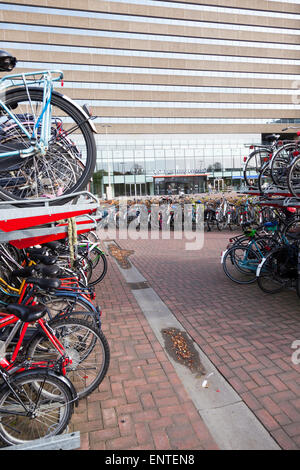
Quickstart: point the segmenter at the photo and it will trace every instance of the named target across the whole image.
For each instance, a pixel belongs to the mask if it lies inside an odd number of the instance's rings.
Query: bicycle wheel
[[[260,171],[262,167],[269,158],[270,150],[266,148],[267,149],[262,149],[256,150],[250,153],[245,164],[243,172],[244,178],[246,185],[254,189],[258,188],[258,178]]]
[[[60,434],[66,429],[74,410],[73,396],[69,387],[66,383],[57,376],[41,369],[19,373],[9,378],[9,386],[6,384],[1,387],[0,392],[0,439],[4,444],[13,445],[22,444],[36,439],[54,436]]]
[[[90,260],[92,264],[92,272],[90,277],[88,281],[88,286],[93,286],[97,284],[102,281],[105,276],[107,272],[108,263],[107,262],[107,258],[105,254],[100,248],[96,247],[94,247],[89,253],[88,255]]]
[[[265,257],[260,264],[257,270],[257,283],[260,288],[263,292],[271,294],[280,292],[282,290],[286,287],[291,284],[291,278],[285,277],[281,274],[280,265],[280,261],[279,256],[281,251],[281,247]]]
[[[108,343],[102,331],[95,328],[86,321],[73,319],[57,320],[49,322],[49,326],[65,349],[67,356],[72,360],[71,364],[67,366],[66,375],[73,384],[78,394],[79,399],[83,398],[92,393],[103,380],[108,370],[110,358],[110,352]],[[52,361],[57,359],[60,355],[46,336],[41,334],[34,337],[30,342],[27,349],[28,356],[32,361],[41,360]]]
[[[288,169],[287,181],[289,190],[292,195],[298,199],[300,199],[300,157],[296,157],[291,164]]]
[[[273,181],[271,177],[270,163],[268,160],[262,167],[260,173],[259,171],[258,184],[258,188],[261,194],[263,194],[268,187],[272,184],[273,184]]]
[[[293,235],[298,234],[300,234],[300,218],[297,216],[284,226],[283,231],[283,235],[287,237],[288,239],[289,234]]]
[[[2,158],[0,166],[0,197],[5,200],[18,200],[31,198],[50,197],[73,193],[86,187],[94,170],[96,159],[96,148],[95,139],[90,127],[79,110],[59,93],[53,91],[51,99],[52,116],[50,126],[51,135],[47,151],[44,156],[37,152],[25,158],[13,157]],[[7,91],[5,98],[5,103],[8,108],[12,108],[14,113],[21,121],[24,127],[31,133],[43,109],[43,88],[28,88],[28,94],[26,88],[18,88]],[[5,136],[1,140],[1,148],[2,152],[14,149],[28,148],[32,144],[25,134],[12,121],[10,117],[5,121],[5,112],[1,111],[1,126]]]
[[[252,283],[256,281],[256,270],[259,263],[261,259],[261,257],[257,252],[250,248],[246,246],[242,245],[238,245],[231,248],[229,248],[223,257],[222,262],[223,269],[226,275],[233,281],[239,284],[248,284]]]
[[[298,147],[297,143],[290,143],[283,146],[276,151],[271,159],[270,164],[271,177],[275,185],[281,189],[285,189],[288,184],[287,174],[288,176],[288,168],[292,162],[294,155],[293,155],[295,151]]]
[[[95,327],[99,328],[100,319],[99,314],[95,306],[94,306],[86,299],[82,298],[82,300],[80,296],[55,296],[50,294],[43,298],[39,298],[39,303],[46,306],[48,311],[48,319],[51,320],[57,319],[60,317],[70,316],[76,319],[87,321]]]

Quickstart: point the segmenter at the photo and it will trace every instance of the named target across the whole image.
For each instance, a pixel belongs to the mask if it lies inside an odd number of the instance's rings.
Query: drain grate
[[[129,282],[127,283],[129,287],[133,290],[136,290],[149,288],[149,285],[147,281],[143,281],[145,282]]]
[[[192,341],[185,332],[175,328],[171,328],[167,329],[164,329],[161,331],[165,342],[165,349],[174,360],[187,367],[194,373],[201,375],[205,375],[206,373],[205,369],[200,360],[199,354],[196,350]]]

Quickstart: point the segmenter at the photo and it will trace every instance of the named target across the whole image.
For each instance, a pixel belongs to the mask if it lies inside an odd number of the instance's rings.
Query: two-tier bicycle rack
[[[51,199],[43,199],[16,201],[0,201],[0,243],[9,243],[18,248],[25,248],[56,240],[63,239],[68,237],[68,219],[75,218],[77,231],[78,234],[85,233],[95,229],[97,225],[97,220],[92,216],[96,214],[99,204],[98,199],[93,195],[87,191],[83,191]]]
[[[269,187],[264,190],[263,194],[257,189],[246,188],[239,192],[239,194],[244,195],[256,197],[258,198],[258,202],[261,206],[276,207],[292,207],[300,209],[300,193],[298,199],[286,189],[280,189],[274,185],[270,185]]]
[[[96,211],[100,208],[98,200],[94,195],[87,191],[83,191],[50,199],[43,198],[32,200],[10,201],[0,201],[0,243],[8,243],[18,248],[26,248],[56,240],[68,238],[69,219],[74,218],[76,223],[77,234],[86,233],[97,228],[101,215]],[[53,437],[36,440],[23,445],[6,447],[0,450],[13,450],[17,449],[24,450],[61,450],[76,449],[80,447],[80,433],[78,432]]]

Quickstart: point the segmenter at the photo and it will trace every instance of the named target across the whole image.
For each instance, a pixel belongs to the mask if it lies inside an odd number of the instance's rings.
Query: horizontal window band
[[[133,5],[135,4],[166,8],[190,10],[194,11],[231,14],[256,16],[271,16],[276,18],[299,19],[299,14],[292,12],[282,12],[269,9],[268,10],[258,9],[240,8],[228,6],[222,6],[200,5],[175,1],[170,2],[166,2],[154,0],[109,0],[110,2],[123,3]],[[91,10],[73,9],[57,8],[45,6],[46,7],[38,6],[38,13],[49,12],[54,12],[58,15],[61,10],[65,14],[69,11],[74,12],[73,15],[76,16],[82,15],[87,16],[92,13],[97,14],[99,10]],[[2,2],[3,8],[6,6],[6,2]],[[27,6],[27,12],[28,10],[34,7]],[[22,7],[24,12],[26,8],[22,5]]]
[[[154,91],[168,93],[221,93],[244,94],[262,94],[295,95],[298,91],[296,87],[292,89],[262,88],[238,87],[205,86],[173,85],[137,84],[129,83],[89,82],[71,81],[69,80],[64,83],[65,88],[79,89],[115,91]],[[61,88],[61,84],[55,82],[55,87]],[[37,65],[32,64],[32,68]]]
[[[216,77],[245,78],[252,78],[274,80],[300,80],[300,74],[274,74],[259,72],[242,72],[220,71],[195,70],[177,69],[166,69],[160,68],[138,67],[116,66],[107,65],[103,66],[99,65],[74,64],[46,63],[40,63],[42,69],[47,68],[51,69],[76,70],[100,72],[117,73],[157,75],[184,76]],[[19,61],[17,66],[22,67],[26,66],[24,61]],[[168,71],[172,71],[172,73],[168,75]]]
[[[157,101],[145,101],[123,100],[96,100],[92,99],[88,101],[91,106],[106,107],[135,107],[172,108],[205,108],[212,109],[210,108],[223,109],[261,109],[259,110],[268,109],[287,109],[300,110],[300,104],[279,104],[261,103],[257,104],[253,103],[235,103],[205,102],[190,102],[180,101],[182,102],[170,101],[163,102]],[[80,104],[84,104],[86,100],[79,99],[75,100]]]
[[[72,35],[81,35],[88,36],[117,38],[122,39],[155,41],[166,42],[172,42],[200,44],[207,44],[227,46],[249,47],[262,48],[282,49],[283,45],[286,50],[299,50],[300,48],[299,44],[293,44],[285,42],[277,42],[279,41],[268,42],[226,39],[224,38],[220,39],[203,37],[199,38],[199,37],[184,35],[180,36],[164,34],[155,34],[135,32],[125,32],[101,29],[101,30],[80,29],[44,26],[28,25],[22,23],[13,23],[14,29],[30,31]],[[10,29],[13,27],[7,28],[5,21],[0,23],[2,29]]]
[[[108,116],[108,117],[97,118],[92,122],[99,124],[105,124],[107,123],[112,124],[116,123],[117,124],[161,124],[159,123],[166,124],[287,124],[300,123],[300,118],[291,118],[275,119],[271,118],[267,119],[255,118],[190,118],[142,118],[112,117]]]
[[[259,26],[235,24],[235,23],[230,24],[226,22],[219,21],[217,22],[196,20],[187,20],[183,18],[166,18],[164,17],[135,15],[129,13],[125,14],[106,12],[82,11],[60,8],[38,6],[34,6],[14,4],[14,12],[21,12],[37,14],[55,15],[73,18],[91,18],[94,20],[121,21],[129,23],[146,23],[152,25],[165,25],[197,28],[233,30],[238,30],[246,32],[257,32],[271,34],[284,34],[299,35],[299,31],[297,29],[281,27]],[[7,11],[11,11],[11,5],[5,5],[4,3],[0,3],[0,10]]]
[[[218,63],[223,62],[231,64],[239,64],[243,63],[251,65],[261,64],[270,65],[300,65],[300,59],[285,59],[261,57],[224,55],[218,54],[209,54],[200,53],[196,54],[192,53],[180,53],[164,52],[127,49],[119,49],[96,47],[92,52],[97,55],[101,55],[102,60],[106,56],[119,56],[122,60],[124,56],[133,57],[140,59],[146,58],[153,59],[164,59],[179,60],[187,62],[200,61],[207,61],[209,62],[214,61]],[[45,43],[39,43],[37,47],[51,51],[53,47],[57,48],[61,48],[61,52],[65,52],[66,47],[64,44],[63,46]],[[74,52],[80,54],[82,49],[87,51],[85,53],[91,54],[89,47],[81,47],[79,48],[74,46]],[[19,42],[5,42],[11,47],[15,48],[19,48],[25,43]]]

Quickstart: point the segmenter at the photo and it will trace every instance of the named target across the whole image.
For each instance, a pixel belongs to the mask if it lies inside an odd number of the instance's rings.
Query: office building
[[[0,47],[13,53],[19,60],[16,72],[47,68],[64,70],[65,77],[63,92],[82,104],[88,103],[96,116],[98,154],[94,190],[111,196],[179,193],[196,193],[207,189],[208,183],[222,185],[240,183],[243,158],[248,152],[244,145],[261,142],[266,134],[279,133],[286,127],[300,125],[299,105],[297,101],[297,90],[300,86],[300,43],[299,39],[300,1],[256,0],[157,1],[153,0],[89,0],[82,2],[75,0],[20,0],[0,3],[1,39]]]

